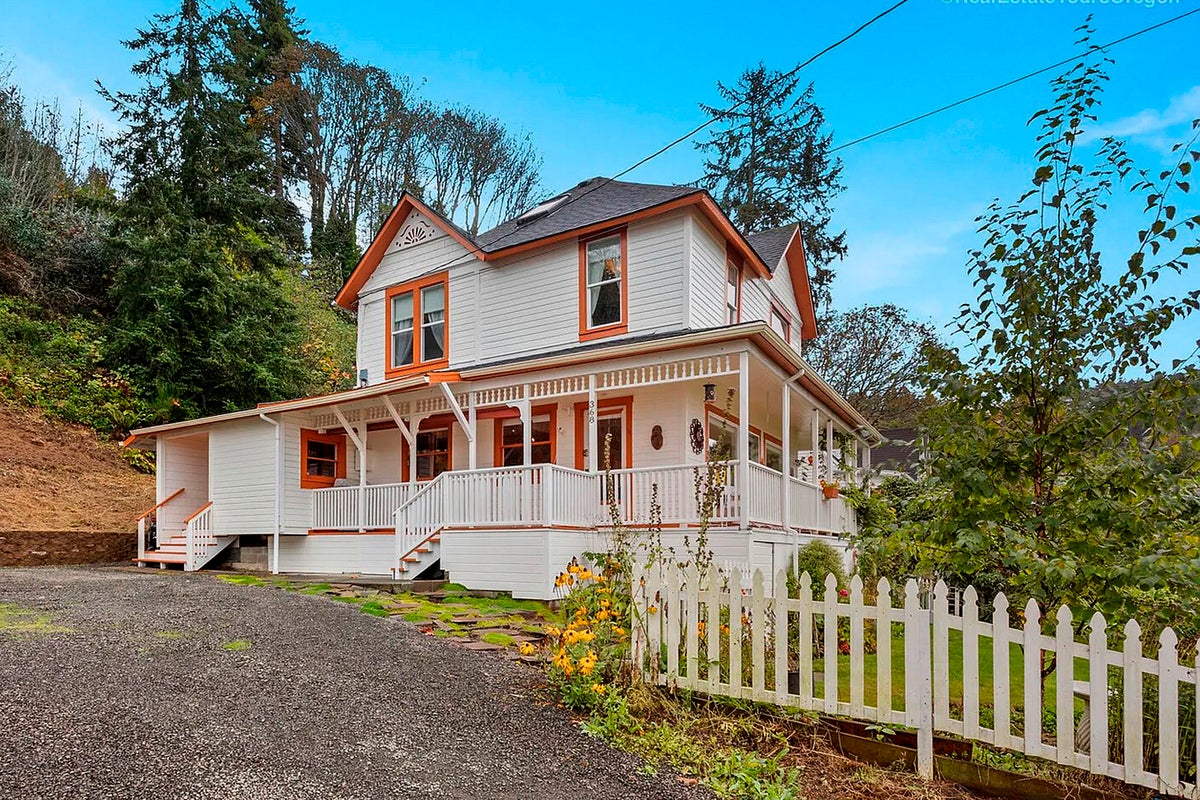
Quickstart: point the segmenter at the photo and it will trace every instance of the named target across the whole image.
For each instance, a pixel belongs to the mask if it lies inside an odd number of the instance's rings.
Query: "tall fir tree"
[[[296,209],[272,193],[272,168],[258,133],[247,123],[227,37],[235,22],[228,12],[203,12],[197,0],[183,0],[178,13],[157,16],[125,46],[142,54],[132,71],[144,84],[134,93],[102,91],[126,127],[109,145],[126,184],[125,201],[116,205],[113,243],[121,258],[114,285],[115,310],[109,355],[153,393],[165,417],[219,412],[297,393],[304,378],[297,355],[302,337],[295,313],[282,292],[275,272],[286,267],[281,242],[295,229]]]
[[[758,232],[799,221],[812,275],[814,298],[820,306],[828,303],[830,284],[834,276],[833,263],[847,255],[846,233],[832,230],[832,201],[843,190],[841,161],[829,154],[832,136],[826,129],[824,112],[815,101],[813,85],[798,92],[798,78],[766,68],[761,64],[745,71],[732,87],[718,82],[718,92],[728,104],[724,109],[701,104],[701,110],[716,119],[719,127],[708,140],[697,143],[696,148],[710,155],[700,184],[714,194],[719,205],[744,232]]]

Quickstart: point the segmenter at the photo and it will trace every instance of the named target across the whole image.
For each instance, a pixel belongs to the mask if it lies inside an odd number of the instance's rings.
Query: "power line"
[[[878,137],[964,104],[999,91],[1075,61],[1098,50],[1106,50],[1112,47],[1173,23],[1200,12],[1198,8],[1101,45],[1093,45],[1086,51],[1041,68],[993,87],[887,127],[870,134],[860,137],[832,148],[827,152],[832,153]]]
[[[711,116],[704,122],[611,177],[607,178],[577,195],[573,195],[546,216],[550,216],[591,193],[624,176],[694,136],[716,122],[724,115],[736,110],[746,103],[748,99],[743,99],[718,114]],[[791,77],[823,56],[852,39],[866,29],[907,3],[910,0],[899,0],[891,6],[877,14],[840,39],[827,46],[769,84],[765,89],[768,91]],[[462,256],[456,257],[434,268],[429,272],[435,272],[457,264]],[[493,247],[500,242],[515,234],[520,229],[513,229],[489,243],[489,247]],[[474,256],[484,252],[477,244],[467,256]]]

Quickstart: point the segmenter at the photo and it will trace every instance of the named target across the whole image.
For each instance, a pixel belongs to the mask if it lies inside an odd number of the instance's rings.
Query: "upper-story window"
[[[444,367],[447,362],[447,279],[445,273],[390,288],[386,294],[388,339],[387,348],[386,376],[391,377],[413,371]]]
[[[726,306],[725,316],[727,325],[737,324],[740,320],[740,316],[742,281],[742,267],[732,260],[727,260]]]
[[[628,328],[628,285],[626,269],[626,231],[622,230],[580,243],[580,339],[584,340],[626,332]]]
[[[790,342],[790,331],[791,325],[790,318],[781,310],[772,303],[770,318],[770,325],[786,342]]]

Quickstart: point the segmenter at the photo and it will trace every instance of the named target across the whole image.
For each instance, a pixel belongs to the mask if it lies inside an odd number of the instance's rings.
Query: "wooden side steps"
[[[140,565],[158,565],[162,567],[174,566],[185,567],[187,555],[187,540],[185,535],[179,534],[159,540],[157,549],[145,551],[144,556],[131,559],[133,563]],[[219,537],[225,543],[208,554],[199,556],[201,560],[197,568],[202,568],[205,563],[213,558],[230,542],[236,537]]]
[[[418,575],[423,572],[440,557],[440,536],[434,535],[403,557],[399,566],[400,574],[410,573]]]
[[[183,566],[186,561],[186,536],[172,536],[167,539],[158,541],[158,548],[154,550],[147,550],[143,557],[131,559],[134,563],[143,564],[176,565]]]

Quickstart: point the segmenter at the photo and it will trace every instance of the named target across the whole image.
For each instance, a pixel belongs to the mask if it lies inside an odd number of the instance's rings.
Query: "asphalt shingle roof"
[[[798,226],[795,222],[781,227],[752,234],[746,237],[748,242],[773,274],[779,264],[794,233]]]
[[[618,181],[597,177],[582,182],[566,192],[571,198],[570,202],[525,224],[519,225],[514,218],[476,236],[475,241],[484,251],[492,252],[567,232],[657,206],[675,199],[703,191],[694,187],[644,184]]]

